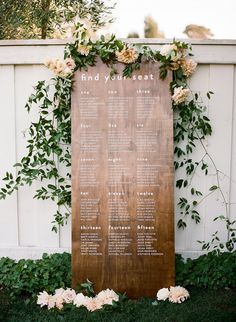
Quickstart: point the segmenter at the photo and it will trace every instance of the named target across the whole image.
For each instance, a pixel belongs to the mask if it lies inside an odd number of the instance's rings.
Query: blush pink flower
[[[177,287],[170,287],[169,301],[173,303],[181,303],[186,300],[186,299],[190,297],[189,292],[184,288],[180,286],[175,286]]]

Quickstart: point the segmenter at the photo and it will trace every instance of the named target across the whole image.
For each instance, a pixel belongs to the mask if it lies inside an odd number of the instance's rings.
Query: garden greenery
[[[49,198],[58,204],[58,211],[54,214],[54,218],[52,230],[57,231],[59,226],[65,224],[70,214],[71,202],[71,116],[70,112],[71,100],[71,93],[73,85],[73,74],[77,69],[86,71],[89,66],[95,66],[99,57],[109,68],[111,77],[117,73],[116,68],[117,61],[124,64],[123,77],[132,77],[133,72],[140,69],[142,63],[146,61],[153,61],[160,64],[160,78],[164,80],[168,72],[172,72],[173,76],[170,88],[174,113],[174,135],[175,147],[174,152],[175,156],[174,167],[183,176],[176,181],[176,187],[180,189],[187,189],[193,197],[189,200],[184,196],[177,201],[181,216],[177,223],[178,228],[184,229],[187,225],[187,218],[190,218],[197,224],[202,220],[197,206],[209,195],[220,190],[226,209],[225,215],[218,216],[215,220],[220,219],[225,222],[228,233],[228,239],[226,243],[221,242],[216,232],[213,236],[211,241],[207,242],[201,241],[203,249],[209,250],[211,246],[219,250],[233,250],[236,239],[234,226],[235,222],[230,222],[228,218],[228,206],[220,185],[219,172],[204,143],[205,139],[212,134],[212,128],[204,104],[197,93],[192,93],[188,87],[188,78],[195,71],[196,63],[191,58],[191,46],[178,40],[169,45],[164,45],[159,52],[147,46],[140,46],[128,44],[118,39],[113,35],[108,37],[102,36],[96,40],[93,30],[87,21],[77,23],[74,41],[66,46],[63,60],[58,59],[54,60],[50,59],[46,60],[45,65],[56,75],[49,81],[39,81],[25,106],[29,113],[34,107],[38,109],[38,120],[31,123],[28,133],[28,152],[15,166],[18,170],[15,178],[12,173],[7,172],[3,179],[7,184],[0,189],[0,199],[4,199],[22,185],[31,185],[33,181],[38,180],[42,181],[42,186],[36,191],[35,198],[44,200]],[[209,192],[205,195],[191,184],[196,171],[203,171],[207,176],[209,163],[213,164],[218,184],[209,187]],[[201,160],[194,160],[192,155],[199,143],[205,152]],[[208,91],[207,96],[209,100],[213,93]],[[63,168],[69,169],[65,174]]]
[[[4,257],[0,259],[0,286],[7,290],[12,296],[23,295],[30,295],[34,296],[43,290],[52,293],[58,288],[71,288],[71,255],[67,253],[58,254],[51,255],[43,254],[42,259],[33,260],[29,259],[22,259],[18,261]],[[176,285],[182,285],[186,287],[192,286],[197,287],[216,289],[228,287],[231,288],[236,288],[236,252],[228,252],[218,253],[214,251],[195,259],[189,259],[185,262],[181,256],[176,254]],[[77,287],[77,291],[83,292],[90,297],[94,295],[93,286],[90,281],[86,281]]]

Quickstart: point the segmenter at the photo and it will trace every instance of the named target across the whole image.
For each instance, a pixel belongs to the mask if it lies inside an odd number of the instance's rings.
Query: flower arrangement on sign
[[[198,205],[217,190],[225,206],[225,215],[218,216],[214,220],[222,219],[228,232],[228,240],[223,244],[215,232],[210,242],[200,241],[203,249],[215,248],[232,251],[236,241],[234,223],[228,220],[228,205],[220,185],[219,170],[204,144],[204,140],[212,133],[210,121],[206,114],[206,107],[199,98],[198,93],[192,93],[188,85],[188,78],[195,72],[197,64],[192,58],[191,45],[178,41],[162,46],[160,50],[152,50],[149,46],[135,45],[121,41],[113,35],[97,38],[90,26],[88,21],[80,21],[77,25],[73,42],[67,45],[64,52],[64,59],[55,59],[49,58],[45,60],[45,65],[56,75],[49,82],[39,81],[25,106],[29,112],[35,104],[39,110],[39,119],[30,125],[27,153],[17,165],[16,177],[11,173],[7,172],[5,177],[6,185],[0,189],[0,199],[4,199],[21,186],[26,184],[31,185],[34,180],[42,181],[42,186],[36,190],[35,198],[44,200],[49,199],[57,202],[58,209],[54,215],[52,231],[58,232],[58,226],[66,224],[71,212],[71,176],[70,171],[62,174],[59,169],[71,167],[71,117],[70,112],[72,81],[75,70],[86,71],[89,66],[94,66],[99,57],[110,69],[110,77],[116,77],[116,63],[119,62],[124,64],[122,77],[131,78],[133,72],[138,70],[143,62],[148,61],[159,62],[160,79],[165,79],[169,70],[172,72],[173,78],[170,84],[170,90],[173,110],[175,114],[174,123],[175,159],[174,164],[175,170],[181,169],[180,174],[184,177],[176,179],[176,188],[185,189],[184,196],[177,199],[178,216],[177,227],[185,230],[188,218],[197,224],[202,220],[198,209]],[[214,170],[216,183],[204,194],[192,185],[194,175],[199,171],[207,176],[209,163]],[[194,160],[193,153],[199,141],[205,153],[199,160]],[[53,179],[55,183],[48,184],[49,179]],[[209,100],[212,93],[210,90],[207,94]],[[192,196],[187,200],[186,195]],[[43,182],[48,182],[44,186]]]

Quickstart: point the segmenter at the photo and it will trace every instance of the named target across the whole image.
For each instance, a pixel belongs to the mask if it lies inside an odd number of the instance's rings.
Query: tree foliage
[[[93,28],[96,29],[112,21],[111,14],[114,5],[106,5],[105,1],[99,0],[18,0],[0,0],[0,39],[9,39],[46,38],[54,38],[55,30],[63,28],[63,25],[72,23],[80,18],[88,18],[90,21]],[[108,3],[112,1],[109,0]]]

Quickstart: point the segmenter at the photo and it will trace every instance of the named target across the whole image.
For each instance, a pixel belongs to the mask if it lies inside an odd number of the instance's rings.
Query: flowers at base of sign
[[[65,304],[71,304],[79,307],[83,306],[87,308],[87,310],[91,312],[100,309],[105,305],[113,305],[113,302],[119,302],[119,296],[113,290],[109,289],[104,290],[100,292],[94,297],[90,297],[86,296],[82,293],[76,293],[74,289],[69,288],[65,289],[61,288],[55,290],[54,294],[49,294],[45,291],[39,293],[37,297],[37,304],[42,307],[46,305],[48,309],[56,308],[62,310]]]
[[[160,289],[157,293],[157,300],[160,301],[165,301],[168,299],[170,302],[175,303],[181,303],[185,301],[186,299],[190,297],[190,295],[188,291],[183,287],[179,286],[174,286],[176,287],[171,286],[170,288],[164,288]]]

